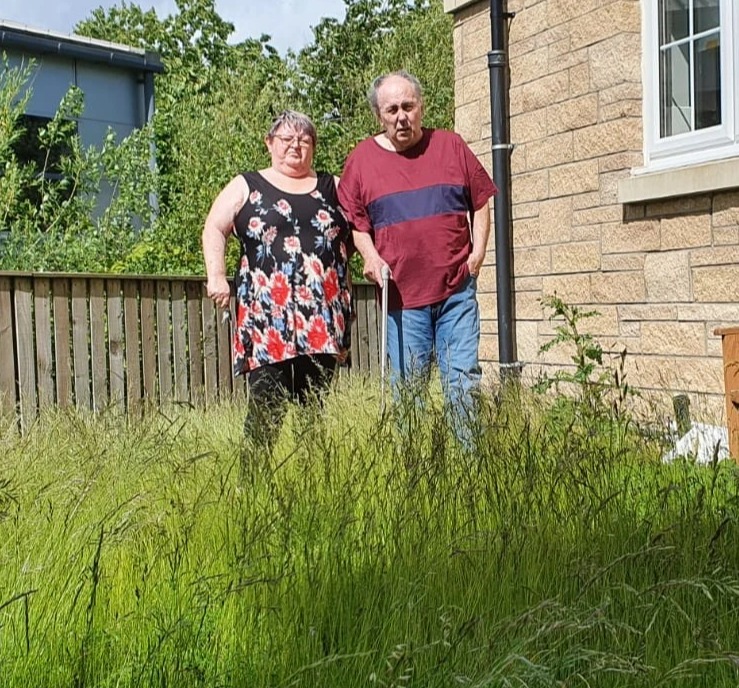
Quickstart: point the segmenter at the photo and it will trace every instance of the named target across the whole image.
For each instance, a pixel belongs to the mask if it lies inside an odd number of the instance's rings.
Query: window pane
[[[660,136],[665,137],[692,131],[692,119],[690,89],[690,53],[689,44],[683,44],[662,51],[660,66]]]
[[[704,31],[720,27],[720,21],[719,0],[694,0],[694,25],[693,34],[698,34]]]
[[[695,129],[700,129],[721,124],[721,90],[720,57],[720,38],[718,33],[695,41]]]
[[[689,34],[689,0],[659,0],[660,34],[660,46],[665,45],[677,40],[687,37]]]

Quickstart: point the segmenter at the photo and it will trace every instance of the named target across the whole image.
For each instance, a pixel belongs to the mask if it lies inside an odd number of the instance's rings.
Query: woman
[[[347,221],[338,204],[335,178],[328,174],[315,172],[312,167],[317,131],[308,117],[296,111],[284,111],[275,119],[265,141],[272,160],[268,168],[235,176],[217,196],[206,220],[202,238],[207,279],[207,294],[220,308],[228,308],[231,294],[225,271],[225,249],[229,236],[235,235],[241,243],[241,261],[235,281],[237,306],[234,341],[234,374],[248,374],[250,403],[244,431],[270,444],[280,426],[284,399],[293,398],[304,404],[309,390],[326,387],[338,362],[344,361],[348,350],[351,307],[347,249],[350,234]]]

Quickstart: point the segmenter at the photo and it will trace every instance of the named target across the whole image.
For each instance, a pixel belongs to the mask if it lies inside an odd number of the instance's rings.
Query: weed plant
[[[739,480],[733,462],[700,467],[688,461],[665,465],[660,460],[660,447],[645,440],[627,414],[562,412],[573,404],[534,396],[512,386],[494,398],[483,398],[472,452],[458,447],[435,394],[425,407],[404,403],[380,414],[377,380],[357,375],[341,379],[322,404],[292,409],[271,453],[242,437],[243,405],[229,402],[208,410],[168,409],[133,418],[116,414],[48,413],[22,437],[10,426],[0,436],[0,683],[4,688],[133,687],[406,687],[726,687],[739,685]]]

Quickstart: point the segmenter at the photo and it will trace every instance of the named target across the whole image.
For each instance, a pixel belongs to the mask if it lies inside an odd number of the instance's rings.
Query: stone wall
[[[538,350],[554,333],[539,300],[556,292],[565,301],[597,310],[600,315],[588,321],[588,329],[609,349],[627,348],[627,371],[631,384],[647,390],[691,393],[716,412],[723,407],[723,372],[720,338],[713,333],[718,326],[739,324],[739,190],[624,205],[618,201],[618,183],[642,164],[641,8],[639,0],[509,0],[508,10],[517,13],[510,26],[511,113],[513,228],[517,351],[529,377],[546,368],[569,364],[569,352],[555,349],[542,357]],[[455,16],[456,127],[487,167],[491,168],[488,52],[490,48],[489,1],[446,0],[445,8]],[[482,356],[491,373],[497,369],[495,258],[491,236],[489,262],[480,279],[483,332]]]

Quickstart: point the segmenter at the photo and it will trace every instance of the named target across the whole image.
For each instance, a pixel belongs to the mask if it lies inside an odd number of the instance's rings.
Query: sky
[[[229,40],[236,43],[249,37],[256,38],[265,33],[272,37],[271,43],[282,55],[289,48],[297,51],[312,40],[311,27],[319,23],[322,17],[333,17],[343,19],[345,6],[343,0],[215,0],[216,11],[223,19],[235,25],[235,32]],[[101,7],[107,8],[120,3],[113,0],[1,0],[0,5],[0,19],[64,33],[71,33],[76,22],[88,17],[94,8]],[[135,0],[127,4],[136,4],[144,9],[154,8],[160,17],[176,12],[176,0]]]

